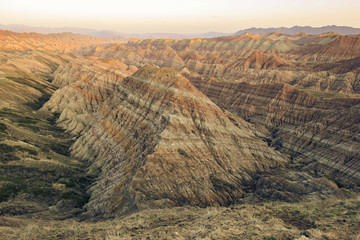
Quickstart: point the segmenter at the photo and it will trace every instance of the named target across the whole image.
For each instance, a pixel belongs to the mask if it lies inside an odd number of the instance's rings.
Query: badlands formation
[[[238,35],[208,39],[167,40],[163,39],[131,40],[125,43],[109,39],[70,34],[21,34],[0,30],[0,214],[4,216],[20,216],[40,218],[64,219],[73,217],[96,220],[127,216],[135,212],[184,207],[211,207],[230,206],[268,201],[301,202],[332,198],[343,199],[357,197],[360,187],[360,37],[331,33],[316,35],[301,33],[293,35],[275,33]]]

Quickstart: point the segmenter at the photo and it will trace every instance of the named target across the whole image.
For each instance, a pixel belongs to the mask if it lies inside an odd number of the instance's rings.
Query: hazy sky
[[[360,0],[227,0],[124,0],[54,0],[0,0],[0,24],[18,24],[42,27],[76,27],[112,30],[129,33],[160,32],[189,33],[199,33],[211,31],[228,32],[234,32],[241,29],[252,27],[273,27],[301,25],[319,26],[328,25],[344,25],[356,27],[360,27]]]

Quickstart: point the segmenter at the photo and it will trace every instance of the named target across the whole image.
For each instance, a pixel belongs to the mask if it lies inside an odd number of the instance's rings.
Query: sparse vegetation
[[[229,116],[228,115],[229,120],[236,126],[239,127],[239,125],[235,119]]]
[[[262,239],[267,240],[276,240],[278,239],[274,236],[266,236]]]
[[[315,222],[314,221],[316,218],[316,216],[311,216],[308,214],[300,211],[287,208],[282,211],[277,212],[277,217],[281,218],[284,222],[288,224],[296,227],[301,230],[306,230],[312,228],[316,228]]]
[[[47,120],[51,125],[55,125],[56,124],[56,120],[59,118],[60,114],[58,113],[52,113],[52,116],[47,118]]]
[[[343,188],[344,187],[344,183],[343,185],[339,180],[329,177],[328,178],[328,179],[334,182],[339,188]]]
[[[70,156],[70,147],[73,142],[74,141],[69,141],[65,143],[50,143],[48,146],[50,149],[59,154],[66,156]]]
[[[16,160],[19,160],[20,158],[16,156],[16,152],[26,152],[32,155],[36,155],[38,154],[37,151],[34,150],[26,147],[18,146],[11,146],[6,144],[0,143],[0,162],[6,163],[5,162]]]
[[[7,142],[0,142],[0,161],[1,165],[0,170],[0,214],[6,214],[15,215],[25,212],[34,211],[25,207],[29,200],[47,206],[51,206],[62,200],[66,200],[66,204],[61,208],[61,214],[68,216],[73,216],[80,213],[83,205],[87,203],[88,197],[86,190],[90,182],[84,172],[86,170],[67,164],[72,162],[69,148],[73,142],[72,137],[61,128],[56,126],[56,121],[59,115],[55,114],[47,115],[48,114],[38,115],[32,111],[38,108],[34,106],[32,109],[19,111],[14,109],[4,108],[0,110],[1,116],[9,120],[12,126],[11,131],[11,135],[4,135],[3,139]],[[8,203],[15,200],[21,200],[13,211]],[[55,189],[53,185],[62,182],[67,182],[63,189]],[[0,128],[8,132],[8,127],[3,123]],[[49,142],[49,135],[53,137]],[[64,165],[58,165],[60,161]],[[15,166],[13,161],[17,161]]]
[[[6,144],[0,144],[0,161],[1,163],[5,163],[9,161],[17,160],[21,159],[15,155],[15,150],[17,149],[13,147]]]
[[[38,153],[38,152],[32,149],[25,147],[20,146],[16,146],[15,148],[20,151],[27,152],[32,155],[37,155]]]
[[[206,208],[190,207],[182,207],[146,210],[117,219],[113,219],[94,222],[71,219],[61,221],[33,219],[29,220],[10,217],[0,217],[0,224],[4,231],[0,232],[0,239],[251,239],[255,240],[300,239],[304,236],[311,239],[358,239],[359,214],[354,214],[360,212],[360,198],[345,200],[335,200],[315,201],[307,203],[293,203],[271,202],[260,204],[233,205],[229,207],[210,207]],[[305,216],[305,219],[312,219],[317,227],[310,227],[306,230],[283,220],[280,216],[285,213],[286,217],[292,218],[291,214],[295,213],[295,219],[300,220],[300,216]],[[38,211],[35,206],[28,206],[23,212]],[[69,197],[77,195],[70,192]]]
[[[60,46],[67,41],[61,39],[61,33],[50,37],[56,48],[53,52],[49,44],[35,39],[19,48],[8,39],[5,45],[15,49],[1,55],[1,79],[5,87],[16,93],[7,99],[6,93],[2,100],[14,109],[5,108],[0,111],[0,239],[245,239],[260,240],[293,239],[360,239],[360,198],[292,203],[276,202],[258,202],[257,190],[265,174],[272,174],[273,167],[282,166],[290,153],[304,154],[316,152],[318,132],[331,134],[331,128],[345,136],[337,141],[324,137],[323,145],[338,143],[358,142],[357,136],[351,134],[351,125],[344,130],[340,120],[332,119],[325,123],[307,121],[318,118],[315,113],[302,117],[301,112],[307,108],[308,99],[299,99],[287,85],[280,87],[280,83],[289,83],[295,86],[312,86],[349,92],[349,82],[358,77],[351,73],[339,81],[331,71],[316,72],[317,59],[308,56],[298,59],[313,59],[311,63],[288,59],[285,55],[269,57],[273,53],[306,48],[307,40],[295,41],[274,37],[259,39],[254,35],[250,41],[231,36],[213,40],[185,42],[162,40],[153,46],[151,40],[145,40],[150,48],[173,52],[169,66],[177,68],[185,62],[184,74],[188,71],[192,84],[203,86],[201,78],[218,80],[216,89],[209,88],[208,95],[214,103],[221,83],[244,82],[243,90],[232,89],[235,85],[222,89],[218,101],[222,101],[224,117],[209,100],[196,95],[190,83],[185,79],[169,82],[176,74],[166,70],[166,82],[146,82],[150,72],[142,77],[121,78],[133,73],[116,75],[124,66],[117,60],[106,69],[107,60],[99,57],[87,57],[82,64],[82,57],[69,53],[70,48]],[[55,88],[50,84],[55,76],[57,83],[68,76],[66,72],[81,80],[79,84],[70,77],[68,82],[73,82],[69,97],[62,95],[71,104],[63,111],[64,117],[97,124],[86,126],[80,135],[92,127],[84,139],[104,141],[104,147],[96,141],[93,145],[100,148],[86,152],[85,156],[92,155],[97,161],[81,161],[70,154],[75,137],[56,125],[59,114],[41,109]],[[292,189],[309,189],[310,194],[298,197],[315,199],[337,191],[346,196],[356,195],[348,189],[338,189],[324,178],[308,181],[314,167],[321,167],[314,161],[305,168],[292,159],[301,174],[284,181],[270,178],[269,185],[277,185],[276,190],[265,188],[272,194],[278,190],[285,195]],[[177,165],[163,155],[169,148],[160,149],[158,159],[156,150],[176,131],[166,132],[173,105],[177,108],[170,129],[180,126],[185,134],[193,132],[191,137],[202,144],[177,148],[175,155],[187,165]],[[116,219],[88,220],[87,215],[80,216],[89,199],[89,189],[95,203],[99,203],[99,209],[90,203],[88,213],[101,216],[119,207],[133,204],[129,210],[146,209]],[[121,51],[136,55],[125,43],[120,47],[115,44],[101,46],[111,54],[104,54],[94,44],[90,53],[84,47],[76,53],[87,55],[97,54],[110,57],[127,57]],[[305,89],[305,91],[320,99],[347,97],[351,95]],[[256,57],[254,64],[243,54],[233,55],[231,48],[241,49],[246,45],[255,45],[257,50],[248,53]],[[156,175],[162,164],[166,169],[183,169],[185,174],[173,170],[172,185],[165,184],[169,177],[162,178]],[[324,159],[333,156],[338,163],[348,162],[351,168],[355,155],[348,154],[346,160],[338,159],[336,154],[319,152]],[[169,64],[151,57],[132,63],[138,66],[148,63],[155,63],[160,66]],[[291,136],[291,148],[281,138],[298,130],[302,136],[303,142]],[[228,113],[225,109],[244,114],[255,125],[241,123],[240,118]],[[199,55],[192,65],[185,53],[177,52],[184,47]],[[196,204],[200,202],[206,205],[232,205],[228,207],[211,207],[203,208],[192,205],[173,208],[174,204]],[[121,108],[119,103],[107,97],[114,91],[114,96],[131,105]],[[340,178],[330,179],[340,188],[348,183]],[[264,147],[256,140],[260,135],[273,149]],[[66,66],[76,66],[85,72],[67,71]],[[301,151],[309,137],[311,152]],[[326,43],[318,42],[310,46],[311,52]],[[194,157],[196,149],[200,149],[209,153]],[[333,146],[346,151],[352,144]],[[62,110],[67,101],[62,101],[54,110]],[[145,163],[148,155],[156,156],[150,164]],[[136,82],[134,86],[122,87],[123,82]],[[100,178],[87,175],[87,169],[95,175],[101,171]],[[271,83],[278,84],[280,90],[272,91]],[[172,207],[162,209],[150,209],[156,205]],[[315,129],[308,135],[302,126]],[[33,46],[38,50],[15,51]],[[356,114],[357,108],[340,115]],[[75,44],[78,37],[66,34]],[[178,85],[180,91],[166,91]],[[143,120],[131,118],[130,111]],[[266,129],[273,125],[275,129],[268,134]],[[290,118],[280,112],[295,113]],[[102,208],[101,204],[115,206],[115,208]],[[254,84],[247,93],[246,83]],[[71,124],[76,133],[82,128]],[[149,131],[131,134],[141,128]],[[239,94],[239,99],[230,99],[233,94]],[[160,121],[152,121],[153,112]],[[260,52],[270,47],[276,51]],[[296,178],[306,179],[297,185]],[[340,125],[327,126],[338,120]],[[102,113],[93,119],[91,113]],[[137,111],[144,106],[150,111]],[[88,82],[95,85],[94,89],[87,86]],[[269,87],[256,88],[259,83]],[[227,129],[223,131],[223,124],[229,123]],[[155,74],[156,80],[160,80],[161,74]],[[154,189],[140,188],[142,184]],[[235,136],[241,130],[241,139]],[[60,99],[61,91],[53,103]],[[217,116],[207,118],[212,112]],[[193,49],[203,48],[202,53]],[[298,105],[302,108],[287,109]],[[105,201],[110,194],[112,201]],[[262,104],[256,107],[258,98]],[[116,124],[110,122],[118,117]],[[194,123],[196,128],[186,126]],[[215,161],[204,162],[213,157]],[[101,82],[93,81],[96,76]],[[102,62],[97,70],[97,62]],[[203,75],[211,73],[219,76]],[[197,110],[197,102],[202,103]],[[234,125],[241,129],[231,129]],[[324,173],[314,173],[320,177]],[[123,191],[117,186],[125,186]],[[205,171],[196,172],[195,168]],[[317,192],[317,183],[321,191]],[[296,51],[291,51],[296,58]],[[325,113],[322,119],[327,120]]]
[[[3,183],[0,188],[0,202],[6,201],[12,197],[16,196],[17,193],[21,190],[22,190],[22,187],[14,183],[10,182],[8,183]]]
[[[27,103],[26,105],[32,109],[37,110],[41,108],[44,104],[45,103],[49,100],[51,95],[46,93],[44,93],[40,98],[35,101]]]
[[[237,188],[231,184],[221,179],[220,179],[214,175],[212,175],[211,174],[210,179],[214,187],[217,191],[223,191],[230,192],[235,190]]]
[[[68,199],[72,200],[76,203],[75,206],[75,207],[79,208],[84,206],[88,201],[89,199],[89,195],[84,193],[78,193],[73,191],[69,191],[62,194],[62,198],[64,199]]]
[[[0,144],[0,154],[5,154],[11,152],[13,152],[15,149],[13,147],[6,144]]]
[[[4,123],[0,123],[0,132],[6,132],[7,128],[7,127]]]
[[[181,155],[187,157],[185,158],[190,158],[190,156],[187,152],[180,148],[178,148],[178,153]]]
[[[335,92],[327,92],[318,90],[308,89],[300,89],[312,95],[317,98],[321,99],[322,100],[338,98],[347,98],[355,96],[359,96],[354,94],[355,95],[341,93]]]

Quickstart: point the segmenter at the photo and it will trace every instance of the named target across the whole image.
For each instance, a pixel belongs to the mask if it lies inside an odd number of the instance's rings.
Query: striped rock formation
[[[272,133],[268,140],[270,146],[290,155],[293,161],[318,175],[325,175],[339,180],[342,184],[358,188],[360,184],[360,103],[360,98],[337,98],[321,100],[304,91],[299,90],[287,84],[271,84],[253,85],[245,83],[228,83],[211,80],[207,81],[201,78],[192,79],[193,84],[219,106],[242,117],[250,122],[256,123],[266,126]]]
[[[129,72],[109,69],[86,68],[72,64],[65,73],[74,72],[73,77],[69,84],[56,91],[45,107],[61,113],[59,120],[61,125],[80,136],[74,144],[72,153],[76,157],[90,161],[89,172],[97,176],[97,180],[90,189],[91,197],[87,206],[89,215],[111,216],[118,215],[146,207],[191,204],[203,206],[214,205],[227,205],[244,197],[244,183],[250,181],[257,173],[283,166],[287,162],[287,157],[278,153],[263,141],[265,129],[258,131],[250,124],[238,117],[222,110],[192,85],[190,81],[172,69],[146,66],[131,76],[123,78]],[[61,79],[62,71],[58,71],[57,80]]]

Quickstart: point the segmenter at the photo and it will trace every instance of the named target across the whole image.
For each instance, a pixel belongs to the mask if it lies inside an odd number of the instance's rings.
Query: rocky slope
[[[185,205],[208,206],[227,205],[238,202],[254,202],[262,198],[290,201],[294,201],[351,195],[351,191],[342,187],[359,189],[359,101],[357,97],[359,67],[356,49],[356,36],[345,37],[334,34],[326,34],[319,36],[274,34],[231,36],[212,39],[175,40],[133,40],[126,44],[105,44],[108,40],[68,34],[43,35],[0,32],[0,115],[0,202],[0,214],[34,214],[67,217],[86,211],[85,217],[113,217],[148,208],[169,207]],[[336,41],[345,42],[340,52],[333,46]],[[171,66],[177,70],[156,66]],[[73,48],[90,45],[79,50]],[[81,53],[88,56],[80,56],[72,53]]]
[[[87,164],[71,156],[69,149],[75,139],[56,124],[57,116],[47,111],[39,110],[57,88],[52,84],[53,73],[59,66],[77,58],[72,55],[50,52],[39,51],[35,49],[28,51],[12,51],[8,49],[0,51],[0,215],[18,215],[44,217],[67,217],[76,215],[82,212],[82,207],[88,200],[86,189],[90,182],[90,178],[86,175],[85,171]]]
[[[360,98],[338,98],[321,100],[304,91],[299,90],[287,84],[271,84],[253,85],[245,83],[229,83],[212,80],[207,81],[201,78],[194,78],[191,82],[219,106],[242,117],[250,122],[262,124],[272,132],[272,136],[268,141],[269,145],[291,156],[293,162],[310,170],[316,175],[324,175],[337,179],[343,184],[349,186],[360,186],[360,145],[359,141],[360,131],[360,120],[359,116]]]
[[[91,189],[91,197],[88,206],[88,213],[94,216],[98,215],[105,216],[119,215],[138,209],[159,206],[170,206],[188,204],[194,204],[203,206],[214,205],[227,205],[243,197],[244,182],[251,181],[255,174],[275,167],[284,166],[286,158],[269,147],[258,137],[265,136],[242,119],[220,109],[199,91],[185,78],[175,71],[170,69],[146,66],[130,77],[123,78],[126,72],[108,69],[106,71],[94,68],[88,69],[72,64],[66,73],[73,72],[74,82],[56,91],[45,107],[60,113],[59,122],[70,131],[80,133],[80,137],[73,145],[73,155],[91,161],[90,172],[98,175],[98,179]],[[59,71],[54,79],[59,79],[63,71]]]
[[[95,65],[104,70],[114,67],[121,70],[123,66],[118,60],[99,60],[95,57],[83,58],[70,53],[64,53],[80,46],[109,42],[110,40],[71,34],[51,34],[47,35],[35,34],[19,34],[6,31],[0,31],[0,176],[0,215],[34,215],[42,217],[71,217],[81,213],[84,205],[88,200],[87,188],[92,181],[86,171],[89,163],[71,155],[70,148],[77,137],[76,132],[70,134],[56,124],[58,115],[41,108],[49,99],[57,88],[56,83],[62,80],[55,78],[55,73],[62,72],[67,65],[71,65],[83,67]],[[135,68],[128,70],[132,73],[138,69]]]
[[[117,42],[113,39],[87,36],[78,34],[66,33],[49,34],[29,33],[17,33],[5,30],[0,30],[0,50],[5,51],[23,51],[30,50],[51,51],[58,51],[60,52],[69,51],[80,48],[80,47],[89,46],[96,44],[104,44],[113,42]]]
[[[359,103],[358,95],[359,91],[359,36],[345,36],[334,33],[311,35],[301,33],[293,35],[275,33],[253,34],[246,33],[239,36],[230,36],[211,39],[173,40],[156,39],[152,40],[133,40],[121,45],[113,45],[103,48],[84,48],[80,53],[118,58],[125,62],[140,66],[148,63],[160,66],[170,66],[175,68],[191,80],[193,84],[219,106],[251,122],[265,126],[271,133],[267,141],[269,145],[291,156],[294,168],[309,171],[310,176],[294,173],[284,173],[280,179],[268,178],[264,184],[260,179],[258,185],[252,188],[260,188],[261,195],[270,196],[262,190],[267,188],[272,195],[275,185],[291,193],[294,186],[290,182],[295,181],[299,186],[299,176],[312,181],[312,177],[326,176],[335,180],[338,186],[359,187],[359,127],[358,123]],[[286,197],[283,193],[274,198],[295,199],[300,195],[290,194]],[[272,181],[276,184],[266,185]]]
[[[299,34],[292,35],[276,33],[252,34],[246,34],[206,39],[191,39],[177,40],[163,39],[131,40],[126,44],[113,44],[102,47],[84,47],[79,53],[86,55],[94,55],[106,58],[117,58],[126,63],[140,67],[146,64],[156,65],[162,67],[171,67],[180,71],[184,71],[193,75],[210,76],[227,80],[254,83],[286,83],[298,87],[331,92],[358,93],[359,71],[360,64],[351,60],[360,57],[359,48],[359,36],[345,36],[334,33],[317,35]],[[325,70],[323,66],[331,66],[335,67],[340,64],[343,71],[332,71],[331,67]]]
[[[341,34],[347,35],[351,35],[360,34],[360,29],[351,27],[343,26],[329,25],[327,26],[318,27],[302,26],[294,26],[289,28],[285,27],[273,28],[250,28],[238,31],[236,34],[241,34],[249,32],[252,33],[256,34],[260,34],[272,32],[276,32],[290,34],[296,34],[300,32],[310,34],[321,34],[329,32],[335,32]]]

